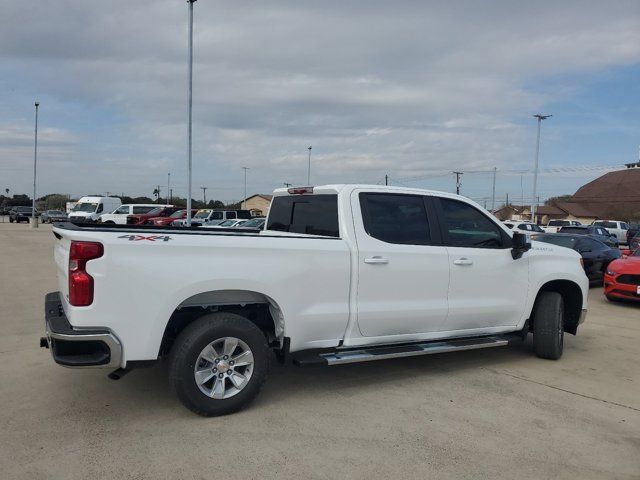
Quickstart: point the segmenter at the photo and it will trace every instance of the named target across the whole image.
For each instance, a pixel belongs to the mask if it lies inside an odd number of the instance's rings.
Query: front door
[[[529,265],[528,252],[515,261],[511,256],[511,238],[493,219],[479,209],[469,203],[449,198],[439,198],[436,202],[440,216],[444,239],[448,252],[451,272],[449,291],[449,312],[444,330],[449,331],[461,331],[494,327],[515,326],[522,320],[529,287]]]
[[[440,237],[435,217],[427,214],[434,209],[424,196],[402,193],[383,193],[355,191],[351,201],[356,232],[358,280],[357,293],[357,320],[362,336],[371,337],[424,333],[438,330],[445,321],[447,313],[447,293],[449,281],[449,270],[447,249],[440,244]]]

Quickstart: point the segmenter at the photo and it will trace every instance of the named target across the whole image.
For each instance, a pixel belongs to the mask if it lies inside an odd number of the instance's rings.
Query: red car
[[[163,206],[152,210],[144,214],[135,214],[127,216],[127,225],[139,225],[143,224],[148,220],[152,218],[159,217],[168,217],[177,211],[183,209],[180,207],[175,207],[173,206],[169,207]]]
[[[634,252],[622,258],[615,260],[608,265],[604,279],[604,291],[608,300],[614,301],[620,299],[626,299],[640,301],[640,249],[636,249]]]
[[[145,221],[145,225],[165,226],[169,226],[173,221],[186,218],[187,209],[183,209],[175,212],[169,216],[162,216],[150,218]],[[198,210],[196,209],[192,209],[192,216],[194,216]]]

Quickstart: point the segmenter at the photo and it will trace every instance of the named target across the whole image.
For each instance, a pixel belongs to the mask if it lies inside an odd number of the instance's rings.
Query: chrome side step
[[[499,335],[493,336],[427,342],[394,346],[375,347],[353,350],[341,350],[328,353],[318,353],[314,361],[310,358],[296,362],[300,365],[318,364],[335,365],[414,356],[493,347],[506,346],[513,337]]]

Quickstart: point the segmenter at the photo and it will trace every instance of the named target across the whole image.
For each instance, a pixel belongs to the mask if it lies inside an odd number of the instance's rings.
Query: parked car
[[[211,209],[200,209],[196,215],[192,217],[192,226],[200,226],[204,225],[213,226],[217,225],[229,219],[252,219],[250,211],[246,210],[233,210]],[[181,220],[173,223],[171,225],[180,226],[186,226],[186,220]]]
[[[626,243],[631,250],[635,250],[640,248],[640,224],[630,224],[630,227],[626,235],[627,236]]]
[[[145,213],[141,214],[132,214],[127,216],[126,223],[128,225],[142,225],[148,220],[152,218],[163,217],[169,217],[176,212],[182,209],[181,207],[169,206],[157,206],[157,208],[151,210]]]
[[[605,228],[597,226],[571,226],[569,227],[562,227],[559,233],[582,235],[589,235],[594,236],[604,243],[613,248],[619,248],[619,243],[616,236],[608,232]]]
[[[244,219],[229,219],[231,220],[226,220],[216,225],[212,225],[213,227],[232,228],[238,227],[248,221]],[[203,226],[206,227],[210,225],[208,225]]]
[[[508,228],[513,231],[517,231],[525,234],[529,240],[532,238],[532,234],[544,233],[544,230],[539,226],[533,223],[526,221],[503,221],[504,225]]]
[[[605,273],[604,282],[604,292],[608,300],[613,301],[621,299],[627,299],[640,301],[640,249],[635,249],[629,256],[615,260],[609,264]]]
[[[68,217],[62,210],[47,210],[41,214],[41,223],[50,223],[63,221],[67,221]]]
[[[574,220],[550,220],[546,226],[542,226],[542,229],[547,233],[558,233],[562,227],[569,226],[582,226],[581,222]]]
[[[615,235],[618,240],[619,244],[627,244],[627,233],[630,227],[628,223],[622,221],[614,220],[597,220],[591,225],[602,227],[606,229],[609,233]]]
[[[536,241],[548,243],[572,249],[579,253],[582,257],[583,261],[583,267],[591,285],[602,285],[605,272],[609,263],[621,257],[621,253],[619,249],[613,248],[601,241],[599,237],[594,235],[568,234],[561,233],[557,234],[541,234],[536,237]]]
[[[239,228],[248,229],[263,229],[265,225],[265,217],[255,217],[249,220],[248,220],[241,225],[240,224]]]
[[[510,340],[523,339],[532,331],[534,352],[542,358],[557,359],[562,355],[564,332],[576,334],[587,308],[588,284],[577,252],[549,244],[533,249],[520,232],[513,233],[478,204],[454,194],[395,187],[356,185],[334,185],[275,190],[265,229],[259,233],[157,228],[151,236],[144,226],[124,228],[104,226],[61,224],[54,227],[55,258],[61,291],[45,296],[45,332],[40,344],[51,349],[54,361],[70,367],[98,366],[112,369],[111,378],[118,378],[131,369],[167,357],[171,386],[185,406],[201,416],[220,415],[239,410],[256,396],[266,378],[272,350],[281,361],[292,359],[297,365],[331,365],[507,345]]]
[[[15,207],[7,206],[3,206],[5,207],[0,207],[0,215],[9,215],[11,210]]]
[[[146,225],[164,226],[168,226],[172,225],[174,221],[180,220],[186,218],[187,210],[185,209],[176,211],[167,217],[155,217],[147,219],[145,222]],[[196,214],[198,210],[192,209],[192,216]]]
[[[81,223],[85,222],[92,223],[97,221],[101,214],[115,211],[121,204],[120,198],[111,197],[87,196],[81,198],[75,205],[68,216],[69,221],[73,223]]]
[[[9,220],[12,224],[14,222],[19,223],[22,221],[28,222],[32,215],[33,211],[31,206],[17,206],[12,209],[9,214]],[[37,218],[41,214],[36,209],[35,214]]]
[[[159,204],[125,204],[122,205],[112,212],[103,214],[99,218],[99,222],[107,224],[127,224],[127,215],[145,214],[159,207]],[[171,207],[174,205],[161,205],[164,207]]]

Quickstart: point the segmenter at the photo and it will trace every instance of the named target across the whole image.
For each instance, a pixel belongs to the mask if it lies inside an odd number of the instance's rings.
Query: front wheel
[[[200,318],[187,326],[180,334],[172,347],[169,363],[169,376],[171,385],[181,402],[192,411],[203,416],[213,416],[229,414],[239,410],[257,396],[268,374],[270,355],[265,335],[256,325],[240,315],[222,312],[218,312]]]
[[[563,351],[564,327],[564,308],[563,299],[560,293],[556,292],[542,292],[539,297],[534,308],[533,323],[533,338],[534,350],[537,356],[542,358],[555,360],[561,358]]]

